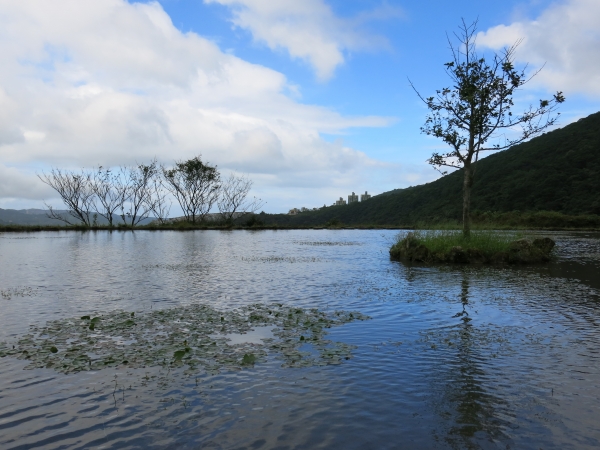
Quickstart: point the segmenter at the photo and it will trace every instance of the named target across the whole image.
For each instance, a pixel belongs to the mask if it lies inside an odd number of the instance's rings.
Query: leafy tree
[[[165,182],[165,186],[173,195],[177,200],[183,211],[185,219],[189,222],[194,223],[203,220],[217,200],[220,187],[220,175],[216,166],[212,166],[207,163],[202,162],[200,156],[198,156],[186,161],[176,161],[175,165],[172,169],[162,168],[163,178]]]
[[[565,100],[561,92],[557,92],[550,100],[540,100],[538,107],[531,106],[521,114],[513,114],[512,109],[514,105],[513,94],[535,76],[527,77],[524,69],[517,69],[514,65],[514,54],[520,41],[487,59],[476,52],[476,37],[477,21],[468,26],[464,20],[455,36],[458,40],[458,47],[448,38],[453,60],[445,64],[445,69],[452,82],[452,86],[437,90],[435,96],[425,98],[413,87],[430,111],[421,132],[441,139],[452,148],[446,153],[433,153],[427,162],[443,174],[442,167],[462,168],[464,173],[463,188],[463,233],[466,238],[470,236],[471,221],[470,204],[475,168],[480,152],[505,149],[528,139],[555,124],[559,114],[553,115],[558,105]],[[488,145],[490,139],[497,143]],[[515,128],[521,129],[514,135]]]

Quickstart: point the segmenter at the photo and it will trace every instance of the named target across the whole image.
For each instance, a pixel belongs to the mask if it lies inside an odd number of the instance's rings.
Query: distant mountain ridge
[[[23,210],[5,209],[0,208],[0,224],[5,225],[54,225],[52,226],[62,225],[63,223],[57,220],[48,218],[46,215],[47,210],[35,209],[27,209]],[[56,212],[67,214],[68,210],[59,210]]]
[[[481,212],[538,211],[553,211],[571,215],[600,214],[600,111],[560,129],[543,134],[529,141],[481,159],[477,164],[472,194],[472,210]],[[462,212],[462,171],[458,170],[433,182],[403,189],[398,189],[380,194],[367,201],[348,205],[326,207],[316,211],[306,212],[293,216],[283,214],[269,215],[262,220],[266,223],[293,226],[319,226],[331,221],[338,221],[347,225],[382,225],[409,226],[419,222],[433,222],[449,220],[460,220]]]
[[[6,209],[0,208],[0,225],[18,225],[41,226],[61,226],[66,225],[64,222],[47,217],[47,210],[41,209],[26,209],[22,210]],[[101,216],[98,216],[97,221],[98,225],[107,225],[108,221]],[[53,210],[57,213],[66,216],[70,212],[67,210]],[[147,224],[156,219],[152,217],[142,221],[141,224]],[[122,223],[121,219],[117,216],[114,220],[115,224]],[[78,222],[73,218],[70,218],[73,224]]]

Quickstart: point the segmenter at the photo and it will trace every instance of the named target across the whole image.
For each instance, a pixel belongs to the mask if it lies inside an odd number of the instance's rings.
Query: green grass
[[[453,247],[460,246],[463,250],[476,249],[482,252],[487,258],[499,252],[507,252],[511,242],[525,237],[524,233],[516,232],[502,232],[487,230],[473,230],[469,239],[463,237],[462,231],[456,230],[418,230],[412,233],[416,239],[433,253],[438,254],[447,254]],[[406,235],[403,234],[398,236],[397,242],[399,243]]]

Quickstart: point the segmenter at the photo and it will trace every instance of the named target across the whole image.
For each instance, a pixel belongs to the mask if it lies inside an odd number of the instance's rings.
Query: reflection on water
[[[600,444],[599,404],[600,380],[598,317],[600,294],[600,235],[591,233],[555,233],[557,259],[545,267],[429,267],[390,262],[387,251],[397,232],[374,230],[309,231],[77,233],[0,234],[0,307],[0,341],[13,342],[27,334],[30,325],[44,325],[47,321],[122,310],[141,312],[203,303],[219,309],[233,309],[257,302],[326,310],[357,310],[373,319],[330,329],[330,340],[356,346],[352,358],[332,367],[285,368],[274,354],[253,367],[210,374],[196,374],[172,368],[109,369],[64,375],[47,369],[23,370],[28,360],[0,357],[0,448],[167,447],[178,448],[494,448],[597,448]],[[233,342],[258,343],[273,336],[270,327],[256,327],[253,332],[225,336]]]
[[[494,353],[482,351],[488,343],[502,341],[495,331],[484,326],[481,330],[473,324],[469,312],[469,274],[463,271],[459,298],[461,310],[452,316],[459,322],[448,327],[437,340],[440,346],[448,345],[450,350],[446,361],[435,369],[435,383],[441,383],[440,390],[442,394],[436,406],[441,419],[448,424],[444,434],[438,437],[454,448],[478,448],[488,441],[510,441],[508,436],[504,431],[508,424],[501,417],[501,412],[508,409],[505,400],[494,394],[485,382],[489,377],[485,370],[490,370],[487,359],[493,357]]]
[[[263,343],[265,339],[272,339],[276,337],[273,333],[274,326],[263,326],[261,327],[256,327],[252,330],[244,333],[237,333],[221,335],[215,335],[215,337],[221,337],[227,339],[229,344],[232,345],[248,343],[253,344],[259,344]]]

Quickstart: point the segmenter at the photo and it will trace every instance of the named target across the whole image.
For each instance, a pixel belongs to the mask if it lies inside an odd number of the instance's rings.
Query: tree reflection
[[[474,326],[470,313],[471,308],[469,291],[470,287],[469,273],[463,269],[460,294],[461,310],[451,317],[460,319],[458,323],[445,330],[444,335],[437,335],[441,345],[438,351],[443,352],[439,359],[439,364],[435,371],[434,386],[440,383],[441,395],[435,409],[449,425],[442,436],[435,436],[455,448],[479,448],[486,443],[508,440],[508,438],[503,431],[508,423],[500,417],[506,413],[507,403],[492,392],[491,387],[485,382],[492,377],[485,369],[491,370],[490,353],[486,349],[489,333]]]

